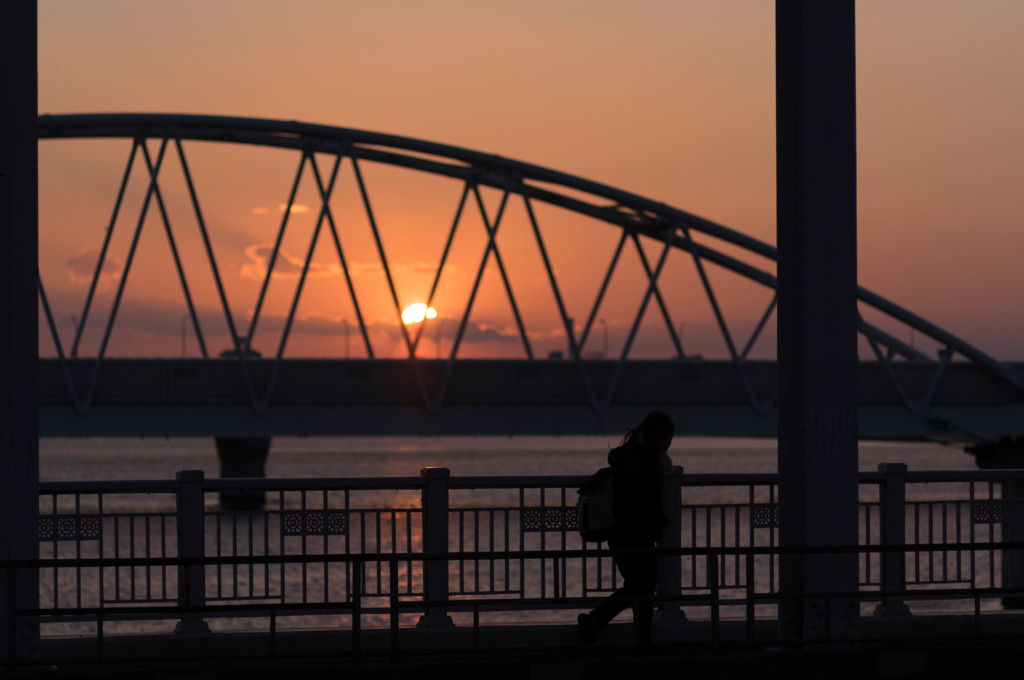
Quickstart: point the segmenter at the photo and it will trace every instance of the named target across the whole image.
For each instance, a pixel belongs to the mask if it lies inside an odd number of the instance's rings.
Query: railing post
[[[684,471],[682,466],[676,466],[663,477],[662,495],[663,507],[668,523],[657,547],[661,549],[677,549],[681,547],[681,511],[682,498],[681,487]],[[658,595],[662,597],[675,598],[681,594],[681,559],[679,555],[666,555],[659,557],[658,572]],[[686,620],[678,600],[666,600],[660,602],[658,606],[660,619]]]
[[[205,498],[203,490],[204,473],[201,469],[176,472],[178,484],[177,501],[177,520],[178,556],[184,558],[201,558],[205,556]],[[183,609],[182,616],[175,628],[175,633],[209,633],[210,629],[200,613],[188,610],[205,605],[205,564],[178,566],[178,603]]]
[[[905,526],[906,517],[905,504],[905,493],[907,465],[902,463],[880,463],[877,470],[884,475],[881,491],[881,537],[883,546],[904,546],[906,541]],[[891,595],[892,591],[902,592],[905,588],[905,552],[901,551],[881,551],[882,601],[875,607],[875,616],[910,615],[910,610],[901,597]]]
[[[449,507],[449,487],[450,471],[446,468],[431,468],[421,469],[421,476],[425,481],[422,493],[422,508],[423,550],[427,553],[447,553],[449,549],[448,527]],[[448,584],[448,569],[449,561],[445,560],[429,560],[424,562],[424,591],[427,602],[447,602],[449,597]],[[420,619],[418,627],[445,627],[454,625],[445,606],[428,605],[425,613]]]

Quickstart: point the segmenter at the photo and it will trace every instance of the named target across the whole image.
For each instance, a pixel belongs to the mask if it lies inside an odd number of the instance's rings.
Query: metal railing
[[[351,595],[346,601],[294,603],[181,603],[170,610],[184,621],[217,616],[264,617],[268,626],[249,640],[254,643],[242,648],[206,649],[203,658],[216,659],[323,655],[324,649],[282,651],[279,623],[288,616],[347,615],[352,623],[339,639],[347,644],[328,648],[327,653],[360,662],[364,656],[400,660],[403,644],[412,638],[402,635],[404,611],[420,615],[434,608],[469,615],[470,644],[460,643],[452,649],[490,649],[481,642],[482,615],[508,606],[488,596],[438,601],[404,598],[398,586],[399,563],[453,562],[457,559],[492,560],[507,558],[533,563],[552,558],[543,550],[510,553],[487,552],[451,553],[396,553],[388,555],[276,555],[257,558],[222,557],[188,558],[83,559],[77,562],[84,568],[118,568],[159,567],[179,570],[187,591],[193,569],[253,564],[271,567],[317,564],[342,565],[353,581]],[[878,597],[872,593],[823,592],[774,594],[758,592],[753,575],[758,558],[795,551],[775,548],[694,548],[658,549],[659,556],[667,559],[700,557],[709,576],[705,594],[656,595],[653,599],[660,606],[707,607],[708,619],[689,643],[756,649],[760,646],[778,644],[778,632],[757,626],[759,602],[777,606],[789,599],[813,598],[823,604],[826,621],[831,606],[873,602]],[[925,593],[909,589],[885,591],[888,597],[911,600],[949,598],[964,600],[970,605],[965,620],[944,630],[908,634],[905,628],[893,635],[881,627],[865,632],[855,627],[787,640],[790,645],[834,643],[886,643],[908,640],[944,643],[972,640],[1016,638],[1019,634],[1018,623],[988,625],[981,604],[986,598],[1024,595],[1024,588],[1013,586],[970,591],[942,588]],[[70,664],[140,660],[140,656],[121,657],[107,634],[109,622],[123,618],[123,612],[100,606],[78,606],[66,608],[43,607],[9,612],[12,622],[38,622],[42,617],[69,616],[95,621],[95,633],[85,643],[63,652],[60,662]],[[382,567],[390,574],[386,621],[371,650],[366,649],[370,631],[363,625],[369,588],[364,587],[369,569]],[[20,667],[51,664],[56,660],[38,650],[26,651],[12,633],[6,664],[11,672]],[[748,576],[741,594],[728,598],[718,578],[719,567],[726,560],[739,560]],[[28,569],[59,568],[67,559],[0,561],[11,593],[18,587],[18,573]],[[520,610],[549,610],[554,606],[584,609],[593,603],[584,597],[522,598],[515,603]],[[884,555],[884,550],[862,546],[822,546],[801,551],[818,555],[835,554]],[[152,663],[177,659],[167,650],[187,647],[158,645],[141,658]],[[166,618],[169,607],[151,604],[132,608],[137,617]],[[611,555],[607,551],[567,550],[559,558],[569,560]],[[944,549],[942,544],[903,547],[905,555]],[[729,607],[741,607],[745,613],[727,631]],[[985,550],[986,544],[964,544],[963,550]],[[1006,544],[1009,549],[1024,551],[1024,541]],[[515,642],[496,645],[507,651]]]
[[[618,587],[619,576],[604,546],[582,543],[576,528],[575,502],[582,477],[451,477],[446,469],[432,468],[417,477],[342,479],[204,479],[202,472],[182,472],[175,481],[101,482],[50,482],[40,484],[39,623],[43,636],[137,632],[244,630],[475,625],[513,621],[573,620],[553,610],[581,608]],[[997,608],[1004,587],[1020,585],[1020,550],[1003,548],[1024,503],[1003,491],[1024,478],[1021,471],[908,472],[904,465],[882,465],[877,472],[860,474],[861,538],[857,553],[862,612],[883,614]],[[710,621],[716,617],[760,619],[776,617],[779,600],[777,486],[776,475],[686,475],[678,468],[665,480],[666,502],[676,509],[661,543],[658,598],[663,615]],[[221,495],[249,494],[260,508],[243,511],[223,509]]]

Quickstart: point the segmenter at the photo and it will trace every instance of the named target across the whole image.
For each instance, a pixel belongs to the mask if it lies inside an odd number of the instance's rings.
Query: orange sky
[[[40,113],[131,112],[197,113],[291,119],[418,137],[532,162],[648,196],[772,243],[775,239],[773,3],[765,0],[561,1],[498,3],[459,1],[358,3],[180,0],[174,2],[46,0],[40,3]],[[1024,174],[1024,40],[1024,5],[1014,0],[858,1],[859,262],[861,284],[1002,359],[1021,359],[1024,327],[1017,294],[1024,286],[1021,178]],[[84,287],[80,273],[93,267],[128,146],[96,142],[46,142],[41,157],[41,268],[61,325],[79,313]],[[205,204],[235,310],[242,315],[256,297],[260,245],[272,241],[298,158],[279,152],[237,149],[228,152],[197,149],[191,157],[205,189]],[[427,178],[417,185],[393,171],[368,172],[375,182],[405,188],[376,205],[405,305],[428,287],[460,187]],[[182,307],[158,221],[148,222],[114,344],[123,353],[136,340],[172,353],[179,350]],[[288,346],[291,353],[344,355],[337,319],[354,319],[329,249],[323,249],[300,310],[307,322]],[[560,278],[572,315],[584,316],[616,236],[552,218],[551,245],[557,269],[587,274]],[[543,297],[536,256],[527,249],[526,221],[510,221],[502,244],[522,306]],[[492,331],[489,353],[503,353],[513,323],[498,280],[489,272],[473,319],[479,332]],[[686,349],[709,356],[725,355],[702,296],[674,303],[674,323],[686,323]],[[749,327],[768,303],[763,290],[713,274],[728,316]],[[642,281],[624,269],[622,285],[602,313],[616,354]],[[480,222],[466,224],[465,256],[449,272],[452,282],[473,271],[482,242]],[[530,328],[544,353],[562,347],[550,302]],[[366,234],[352,237],[352,255],[363,281],[381,281]],[[268,297],[268,314],[281,314],[290,301],[284,270]],[[203,308],[217,304],[210,283],[197,270],[193,284]],[[386,295],[370,304],[373,323],[394,321]],[[674,289],[690,291],[696,281],[682,256]],[[285,250],[301,258],[309,241],[297,232]],[[379,355],[402,356],[394,337],[375,348]],[[295,228],[313,225],[313,214],[296,214]],[[182,249],[199,254],[198,242],[183,238]],[[589,349],[603,349],[596,329]],[[298,202],[317,207],[311,192]],[[260,351],[277,349],[269,335]]]

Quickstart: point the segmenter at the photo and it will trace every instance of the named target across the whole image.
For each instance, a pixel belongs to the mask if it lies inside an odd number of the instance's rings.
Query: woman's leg
[[[629,546],[620,538],[614,537],[608,540],[608,546],[613,552],[615,565],[623,579],[623,584],[595,608],[590,614],[593,622],[598,627],[604,627],[617,615],[633,604],[629,589],[630,580],[628,576],[630,570],[629,559]],[[623,562],[624,558],[626,562],[625,567]]]
[[[634,599],[630,594],[625,584],[624,584],[599,604],[590,614],[595,624],[599,627],[604,627],[617,615],[633,604]]]
[[[644,600],[654,595],[657,581],[657,560],[649,545],[634,545],[628,546],[610,546],[614,550],[622,550],[621,554],[616,555],[615,564],[623,579],[623,585],[591,612],[595,625],[605,626],[617,615],[630,606],[634,606],[634,621],[637,626],[639,637],[649,639],[653,617],[653,602]]]
[[[638,641],[643,642],[650,641],[652,631],[654,604],[651,598],[655,595],[657,586],[657,558],[650,546],[643,551],[632,555],[626,568],[629,575],[627,579],[624,571],[625,585],[634,603],[633,615]]]
[[[651,598],[655,595],[657,586],[657,556],[653,552],[638,555],[634,580],[636,587],[636,594],[637,602],[634,609],[634,620],[638,642],[650,642],[652,634],[654,604]]]

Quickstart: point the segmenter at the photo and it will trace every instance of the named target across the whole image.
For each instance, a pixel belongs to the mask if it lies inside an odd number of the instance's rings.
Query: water
[[[419,475],[422,468],[434,466],[447,467],[453,476],[550,475],[585,475],[606,464],[607,451],[619,442],[614,438],[594,436],[567,436],[563,437],[426,437],[274,438],[266,467],[267,478],[390,477]],[[40,477],[42,481],[153,479],[172,479],[179,470],[203,470],[208,478],[221,476],[212,438],[44,438],[40,440]],[[774,440],[748,439],[676,438],[669,455],[690,474],[715,473],[763,473],[777,470],[777,449]],[[859,470],[875,471],[879,463],[906,463],[909,470],[976,470],[974,459],[959,448],[930,443],[862,442],[859,449]]]

